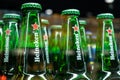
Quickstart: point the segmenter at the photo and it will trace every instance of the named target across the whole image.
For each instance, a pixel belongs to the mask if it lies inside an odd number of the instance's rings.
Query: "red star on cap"
[[[75,30],[73,31],[78,31],[79,29],[79,27],[77,26],[73,26],[75,27],[71,27]]]
[[[111,31],[110,26],[107,30],[108,34],[112,34],[112,29]]]
[[[34,23],[33,25],[32,23],[33,30],[38,30],[38,24]]]
[[[44,40],[47,40],[48,38],[47,34],[46,36],[45,34],[43,37]]]
[[[10,35],[11,30],[9,29],[8,29],[4,32],[6,32],[6,35]]]

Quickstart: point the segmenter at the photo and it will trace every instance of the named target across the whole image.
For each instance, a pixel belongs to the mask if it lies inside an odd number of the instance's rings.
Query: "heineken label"
[[[46,33],[43,37],[44,40],[45,48],[46,60],[47,64],[51,63],[50,62],[49,59],[48,46],[48,37]]]
[[[33,29],[34,38],[34,42],[33,43],[35,47],[34,54],[35,54],[34,61],[35,62],[40,62],[40,58],[39,49],[39,33],[37,32],[39,27],[38,28],[38,23],[37,25],[36,23],[32,25]]]
[[[46,27],[45,26],[43,27],[44,33],[43,37],[44,41],[45,51],[46,63],[49,64],[50,63],[49,58],[48,45],[48,36]]]
[[[79,31],[79,27],[75,25],[76,26],[72,27],[74,30],[75,41],[76,49],[77,57],[76,55],[77,60],[82,60],[81,54],[80,43],[80,38]]]
[[[9,29],[8,29],[4,32],[6,33],[5,36],[5,52],[4,57],[5,55],[4,59],[4,62],[9,62],[9,38],[11,30]]]
[[[115,60],[114,49],[113,41],[112,36],[112,29],[110,29],[110,26],[107,30],[108,34],[109,44],[108,44],[110,47],[110,58],[111,60]]]

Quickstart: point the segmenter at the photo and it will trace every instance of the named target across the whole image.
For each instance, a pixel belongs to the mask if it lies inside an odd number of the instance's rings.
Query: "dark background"
[[[119,18],[120,16],[120,0],[116,0],[111,4],[109,4],[105,3],[105,0],[0,0],[0,10],[15,10],[20,11],[21,4],[28,2],[37,2],[41,4],[43,9],[42,12],[44,13],[46,9],[52,9],[53,11],[53,13],[61,13],[62,10],[70,8],[75,8],[80,10],[81,14],[80,16],[83,17],[87,17],[93,15],[91,16],[95,16],[100,13],[106,12],[110,12],[114,14],[114,16]]]

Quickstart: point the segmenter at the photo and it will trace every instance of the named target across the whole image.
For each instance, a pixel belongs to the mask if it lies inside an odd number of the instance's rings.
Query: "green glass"
[[[88,23],[84,20],[79,20],[80,30],[81,42],[81,44],[80,42],[83,52],[83,54],[86,56],[88,52],[87,43],[88,40],[89,41],[88,39],[87,41],[86,35],[85,27],[87,24]]]
[[[67,65],[66,64],[66,59],[64,51],[66,50],[64,50],[65,48],[65,42],[64,44],[65,41],[64,34],[62,30],[62,26],[60,25],[51,25],[50,28],[49,43],[49,49],[51,56],[52,63],[53,65],[53,73],[55,77],[54,80],[61,80],[59,79],[63,80],[66,79],[67,75],[66,74]]]
[[[107,75],[102,79],[107,80],[119,80],[120,78],[119,68],[118,57],[116,42],[114,33],[113,22],[114,16],[110,13],[102,13],[104,14],[100,14],[96,17],[99,19],[100,19],[102,20],[98,22],[101,23],[101,26],[98,27],[102,27],[101,31],[102,30],[101,36],[102,34],[101,38],[102,38],[101,42],[100,46],[101,44],[101,57],[102,67],[102,71],[107,73]]]
[[[42,27],[42,35],[44,44],[45,54],[45,60],[47,68],[50,64],[51,64],[49,52],[49,48],[48,37],[48,32],[47,25],[49,24],[48,20],[44,19],[41,19]],[[46,72],[47,71],[50,69],[46,68]]]
[[[24,66],[23,67],[23,72],[25,75],[29,75],[30,76],[26,79],[31,78],[32,75],[43,75],[45,72],[45,67],[44,54],[43,43],[41,29],[40,13],[40,12],[42,9],[40,4],[38,3],[25,3],[21,5],[22,13],[22,23],[20,33],[20,42],[19,47],[21,51],[19,52],[21,55],[22,57],[24,54],[24,61],[22,61]]]
[[[53,61],[54,55],[53,57],[52,53],[50,53],[51,49],[50,50],[50,45],[48,44],[50,44],[52,39],[50,38],[49,33],[49,28],[48,24],[49,26],[49,21],[47,19],[43,19],[42,17],[41,21],[42,27],[42,33],[44,44],[45,54],[44,58],[45,56],[46,70],[45,77],[49,80],[53,80],[54,78],[54,70]]]
[[[2,31],[4,24],[3,20],[0,20],[0,43],[3,43],[2,42],[3,29]],[[1,52],[2,45],[0,44],[0,54]],[[0,59],[0,61],[1,61],[1,60]]]
[[[104,67],[103,67],[105,71],[110,71],[108,70],[113,71],[115,71],[119,69],[118,67],[119,67],[117,55],[117,49],[116,42],[114,34],[113,25],[112,20],[105,20],[103,23],[104,28],[103,31],[104,31],[103,34],[103,40],[102,44],[103,46],[102,50],[103,56],[103,62],[104,66],[103,64]]]
[[[86,74],[91,80],[96,80],[96,76],[97,78],[96,74],[99,74],[97,73],[96,72],[97,65],[95,65],[95,61],[96,49],[96,37],[91,31],[87,31],[86,34],[87,42],[87,46],[88,52],[85,57],[86,65],[87,69]]]
[[[87,43],[86,36],[85,27],[87,24],[88,23],[84,20],[79,20],[80,29],[81,41],[81,45],[83,50],[84,48],[84,53],[87,52]]]
[[[2,41],[3,29],[4,24],[3,20],[0,20],[0,77],[2,74],[3,67],[2,69],[3,60],[2,47]]]
[[[16,74],[18,70],[17,67],[17,58],[18,52],[17,54],[18,44],[19,36],[18,29],[20,20],[20,16],[19,14],[11,13],[7,13],[3,15],[4,24],[5,24],[3,28],[3,32],[2,47],[2,53],[4,54],[3,57],[4,55],[3,62],[3,69],[4,67],[3,71],[5,75],[9,78],[10,78],[15,74]]]
[[[85,70],[86,72],[85,68],[85,64],[83,52],[81,44],[80,28],[78,18],[80,14],[79,10],[75,9],[66,9],[68,10],[63,10],[62,13],[63,17],[64,15],[65,17],[63,21],[63,29],[66,35],[66,49],[65,47],[66,51],[66,55],[67,67],[68,65],[67,69],[67,73],[72,75],[71,76],[69,79],[72,80],[80,80],[78,79],[83,80],[87,80],[86,76],[85,75]]]

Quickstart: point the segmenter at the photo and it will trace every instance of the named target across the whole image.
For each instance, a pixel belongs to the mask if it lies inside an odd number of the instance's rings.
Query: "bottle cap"
[[[4,24],[3,20],[0,20],[0,25],[4,25]]]
[[[109,13],[102,13],[97,15],[97,19],[114,19],[114,18],[113,14]]]
[[[49,21],[46,19],[41,19],[41,23],[44,24],[49,24]]]
[[[3,15],[3,18],[6,19],[10,18],[11,19],[16,19],[20,20],[21,19],[19,14],[13,13],[7,13]]]
[[[84,20],[79,20],[79,24],[86,25],[88,23]]]
[[[67,9],[62,11],[62,15],[78,15],[79,16],[80,15],[80,11],[76,9]]]
[[[22,3],[21,9],[29,9],[30,8],[42,10],[42,8],[41,4],[37,3],[24,3],[23,5]]]
[[[51,25],[51,29],[62,29],[62,25]]]

